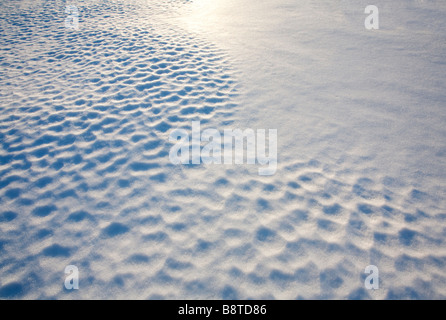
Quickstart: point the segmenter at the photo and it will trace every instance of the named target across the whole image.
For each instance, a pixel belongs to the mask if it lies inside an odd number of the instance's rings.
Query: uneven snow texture
[[[328,2],[317,7],[309,1],[239,1],[240,10],[220,10],[219,16],[231,21],[206,29],[212,22],[199,19],[194,6],[205,6],[202,1],[71,1],[80,8],[79,30],[64,29],[66,1],[4,1],[0,5],[0,298],[39,299],[133,298],[138,299],[285,299],[306,298],[329,299],[429,299],[446,297],[445,105],[445,5],[440,1],[409,1],[396,11],[401,20],[386,19],[391,28],[385,29],[386,9],[393,6],[383,4],[382,31],[363,39],[363,2],[342,1],[335,11]],[[174,166],[169,161],[169,131],[179,127],[189,129],[192,120],[200,120],[203,128],[279,129],[279,169],[273,177],[257,176],[257,166],[202,165]],[[380,269],[380,289],[372,292],[364,288],[364,268],[374,264]],[[76,265],[80,273],[80,290],[64,289],[65,266]],[[319,12],[318,19],[305,18],[304,13]],[[297,34],[291,29],[293,20],[300,28]],[[335,31],[332,23],[339,23],[341,30]]]

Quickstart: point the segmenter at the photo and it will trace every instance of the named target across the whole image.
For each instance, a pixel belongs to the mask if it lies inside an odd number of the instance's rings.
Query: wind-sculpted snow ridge
[[[188,264],[177,263],[170,251],[188,235],[189,221],[181,213],[181,203],[175,203],[167,191],[174,192],[171,179],[177,175],[168,158],[169,147],[168,134],[172,128],[188,125],[192,120],[199,120],[204,126],[208,121],[230,123],[234,106],[235,84],[223,53],[211,45],[161,20],[166,2],[156,7],[154,20],[144,2],[131,4],[118,1],[79,2],[79,30],[66,30],[64,23],[66,6],[61,2],[35,1],[28,3],[5,1],[1,3],[1,46],[0,186],[1,190],[0,237],[0,297],[5,298],[61,298],[66,292],[60,279],[66,264],[78,265],[83,275],[79,297],[89,297],[92,292],[98,297],[147,297],[129,287],[140,283],[149,292],[162,293],[137,277],[165,279],[162,273]]]
[[[391,176],[379,167],[364,145],[341,149],[335,143],[346,139],[343,123],[333,120],[315,103],[326,96],[314,97],[314,105],[291,106],[302,109],[295,128],[279,127],[279,145],[286,138],[297,145],[280,145],[277,174],[270,176],[258,176],[256,168],[248,166],[208,165],[173,165],[169,160],[169,132],[176,128],[190,129],[191,121],[200,121],[203,128],[247,128],[251,120],[242,117],[238,74],[233,70],[229,56],[208,41],[175,25],[175,18],[184,7],[194,5],[193,1],[84,1],[73,2],[79,9],[79,30],[68,30],[64,27],[66,1],[0,1],[0,298],[13,299],[99,299],[131,298],[142,299],[291,299],[309,298],[330,299],[424,299],[446,297],[446,276],[444,179],[431,175],[429,183]],[[380,290],[366,290],[364,268],[369,265],[380,266]],[[64,288],[65,268],[70,264],[79,268],[79,291]],[[287,98],[274,91],[263,93],[263,83],[258,83],[256,98],[272,95]],[[274,114],[276,105],[268,105],[272,116],[288,119],[292,113]],[[303,90],[316,88],[320,79],[304,83]],[[310,44],[317,46],[321,42],[317,37]],[[381,101],[373,99],[373,106],[379,106]],[[255,118],[254,109],[245,109]]]

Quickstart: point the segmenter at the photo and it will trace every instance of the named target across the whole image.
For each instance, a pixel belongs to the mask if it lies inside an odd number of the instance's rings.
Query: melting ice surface
[[[66,1],[3,1],[0,7],[0,298],[47,299],[127,298],[148,299],[173,298],[246,299],[343,298],[360,299],[442,298],[446,297],[445,112],[445,1],[396,1],[380,5],[380,30],[367,31],[364,27],[364,1],[301,1],[195,0],[73,1],[79,12],[79,30],[67,30],[64,26]],[[188,127],[192,121],[200,121],[204,128],[229,129],[278,129],[278,169],[274,176],[258,176],[256,167],[216,165],[173,165],[169,160],[169,131]],[[380,289],[366,290],[364,269],[371,264],[379,267]],[[70,264],[79,268],[79,290],[64,289],[65,269]]]

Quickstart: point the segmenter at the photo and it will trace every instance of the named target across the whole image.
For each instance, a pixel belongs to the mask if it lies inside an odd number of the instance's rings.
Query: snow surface
[[[429,299],[446,297],[446,144],[445,78],[446,74],[446,2],[438,0],[384,1],[236,0],[31,1],[4,0],[0,1],[0,298],[39,299],[135,298],[140,299],[286,299],[305,298],[328,299]],[[169,132],[177,127],[189,129],[192,120],[200,120],[203,128],[278,129],[278,170],[274,176],[259,176],[253,165],[172,165],[169,160]],[[380,8],[380,30],[364,29],[364,8],[370,3]],[[65,266],[76,265],[80,271],[79,290],[64,289]],[[365,267],[376,264],[380,272],[380,289],[365,290]],[[66,4],[75,4],[79,10],[79,30],[67,30],[64,25]]]

